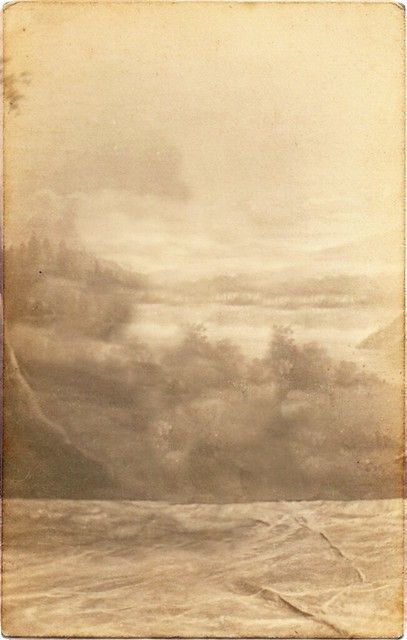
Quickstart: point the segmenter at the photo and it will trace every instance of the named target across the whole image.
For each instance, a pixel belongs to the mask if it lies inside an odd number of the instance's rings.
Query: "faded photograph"
[[[5,8],[4,136],[4,218],[5,280],[2,623],[4,635],[30,637],[384,638],[403,634],[403,400],[404,9],[392,3],[32,2],[13,3]]]

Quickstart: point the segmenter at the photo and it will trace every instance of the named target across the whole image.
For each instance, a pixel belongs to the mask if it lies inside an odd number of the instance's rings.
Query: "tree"
[[[265,365],[270,366],[272,378],[276,385],[281,399],[285,398],[290,391],[307,391],[326,390],[329,386],[332,378],[333,364],[325,349],[315,343],[308,343],[304,345],[297,345],[294,340],[292,329],[288,327],[275,327]]]

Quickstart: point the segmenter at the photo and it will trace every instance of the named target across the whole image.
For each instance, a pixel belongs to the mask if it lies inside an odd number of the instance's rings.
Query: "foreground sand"
[[[176,505],[161,502],[47,501],[5,501],[5,531],[3,595],[3,634],[24,636],[173,636],[376,637],[394,637],[402,633],[401,589],[402,579],[402,501],[294,502],[212,505],[204,504]]]

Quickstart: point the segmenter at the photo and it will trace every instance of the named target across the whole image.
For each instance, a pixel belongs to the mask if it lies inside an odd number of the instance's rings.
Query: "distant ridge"
[[[388,325],[371,334],[361,342],[359,343],[358,347],[362,349],[376,350],[396,352],[400,350],[402,345],[404,330],[404,319],[402,315],[395,319]]]

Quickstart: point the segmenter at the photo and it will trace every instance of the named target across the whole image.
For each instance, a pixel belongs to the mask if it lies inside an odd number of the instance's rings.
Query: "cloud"
[[[189,198],[190,193],[182,174],[182,157],[177,148],[162,137],[152,133],[151,137],[132,140],[114,140],[114,131],[109,135],[105,134],[104,139],[92,138],[85,138],[78,147],[73,147],[68,154],[56,154],[55,163],[51,169],[51,183],[55,191],[60,194],[83,193],[92,193],[107,189],[128,191],[142,195],[154,195],[183,202]]]
[[[134,134],[115,136],[115,130],[105,121],[103,136],[94,127],[81,137],[78,135],[66,142],[62,153],[57,140],[44,141],[40,153],[37,148],[32,152],[36,168],[35,173],[28,167],[24,171],[24,164],[21,169],[21,186],[14,204],[15,216],[27,222],[27,211],[39,207],[39,199],[44,192],[44,176],[46,176],[47,191],[50,202],[43,207],[55,209],[58,205],[61,211],[61,201],[68,201],[74,197],[80,201],[87,200],[90,196],[96,201],[100,192],[114,192],[116,196],[116,205],[114,211],[123,193],[141,197],[151,196],[160,200],[161,204],[166,202],[185,203],[191,198],[191,191],[184,177],[182,154],[176,146],[164,136],[154,131],[139,135]],[[133,213],[137,216],[137,209],[128,211],[129,217]]]

